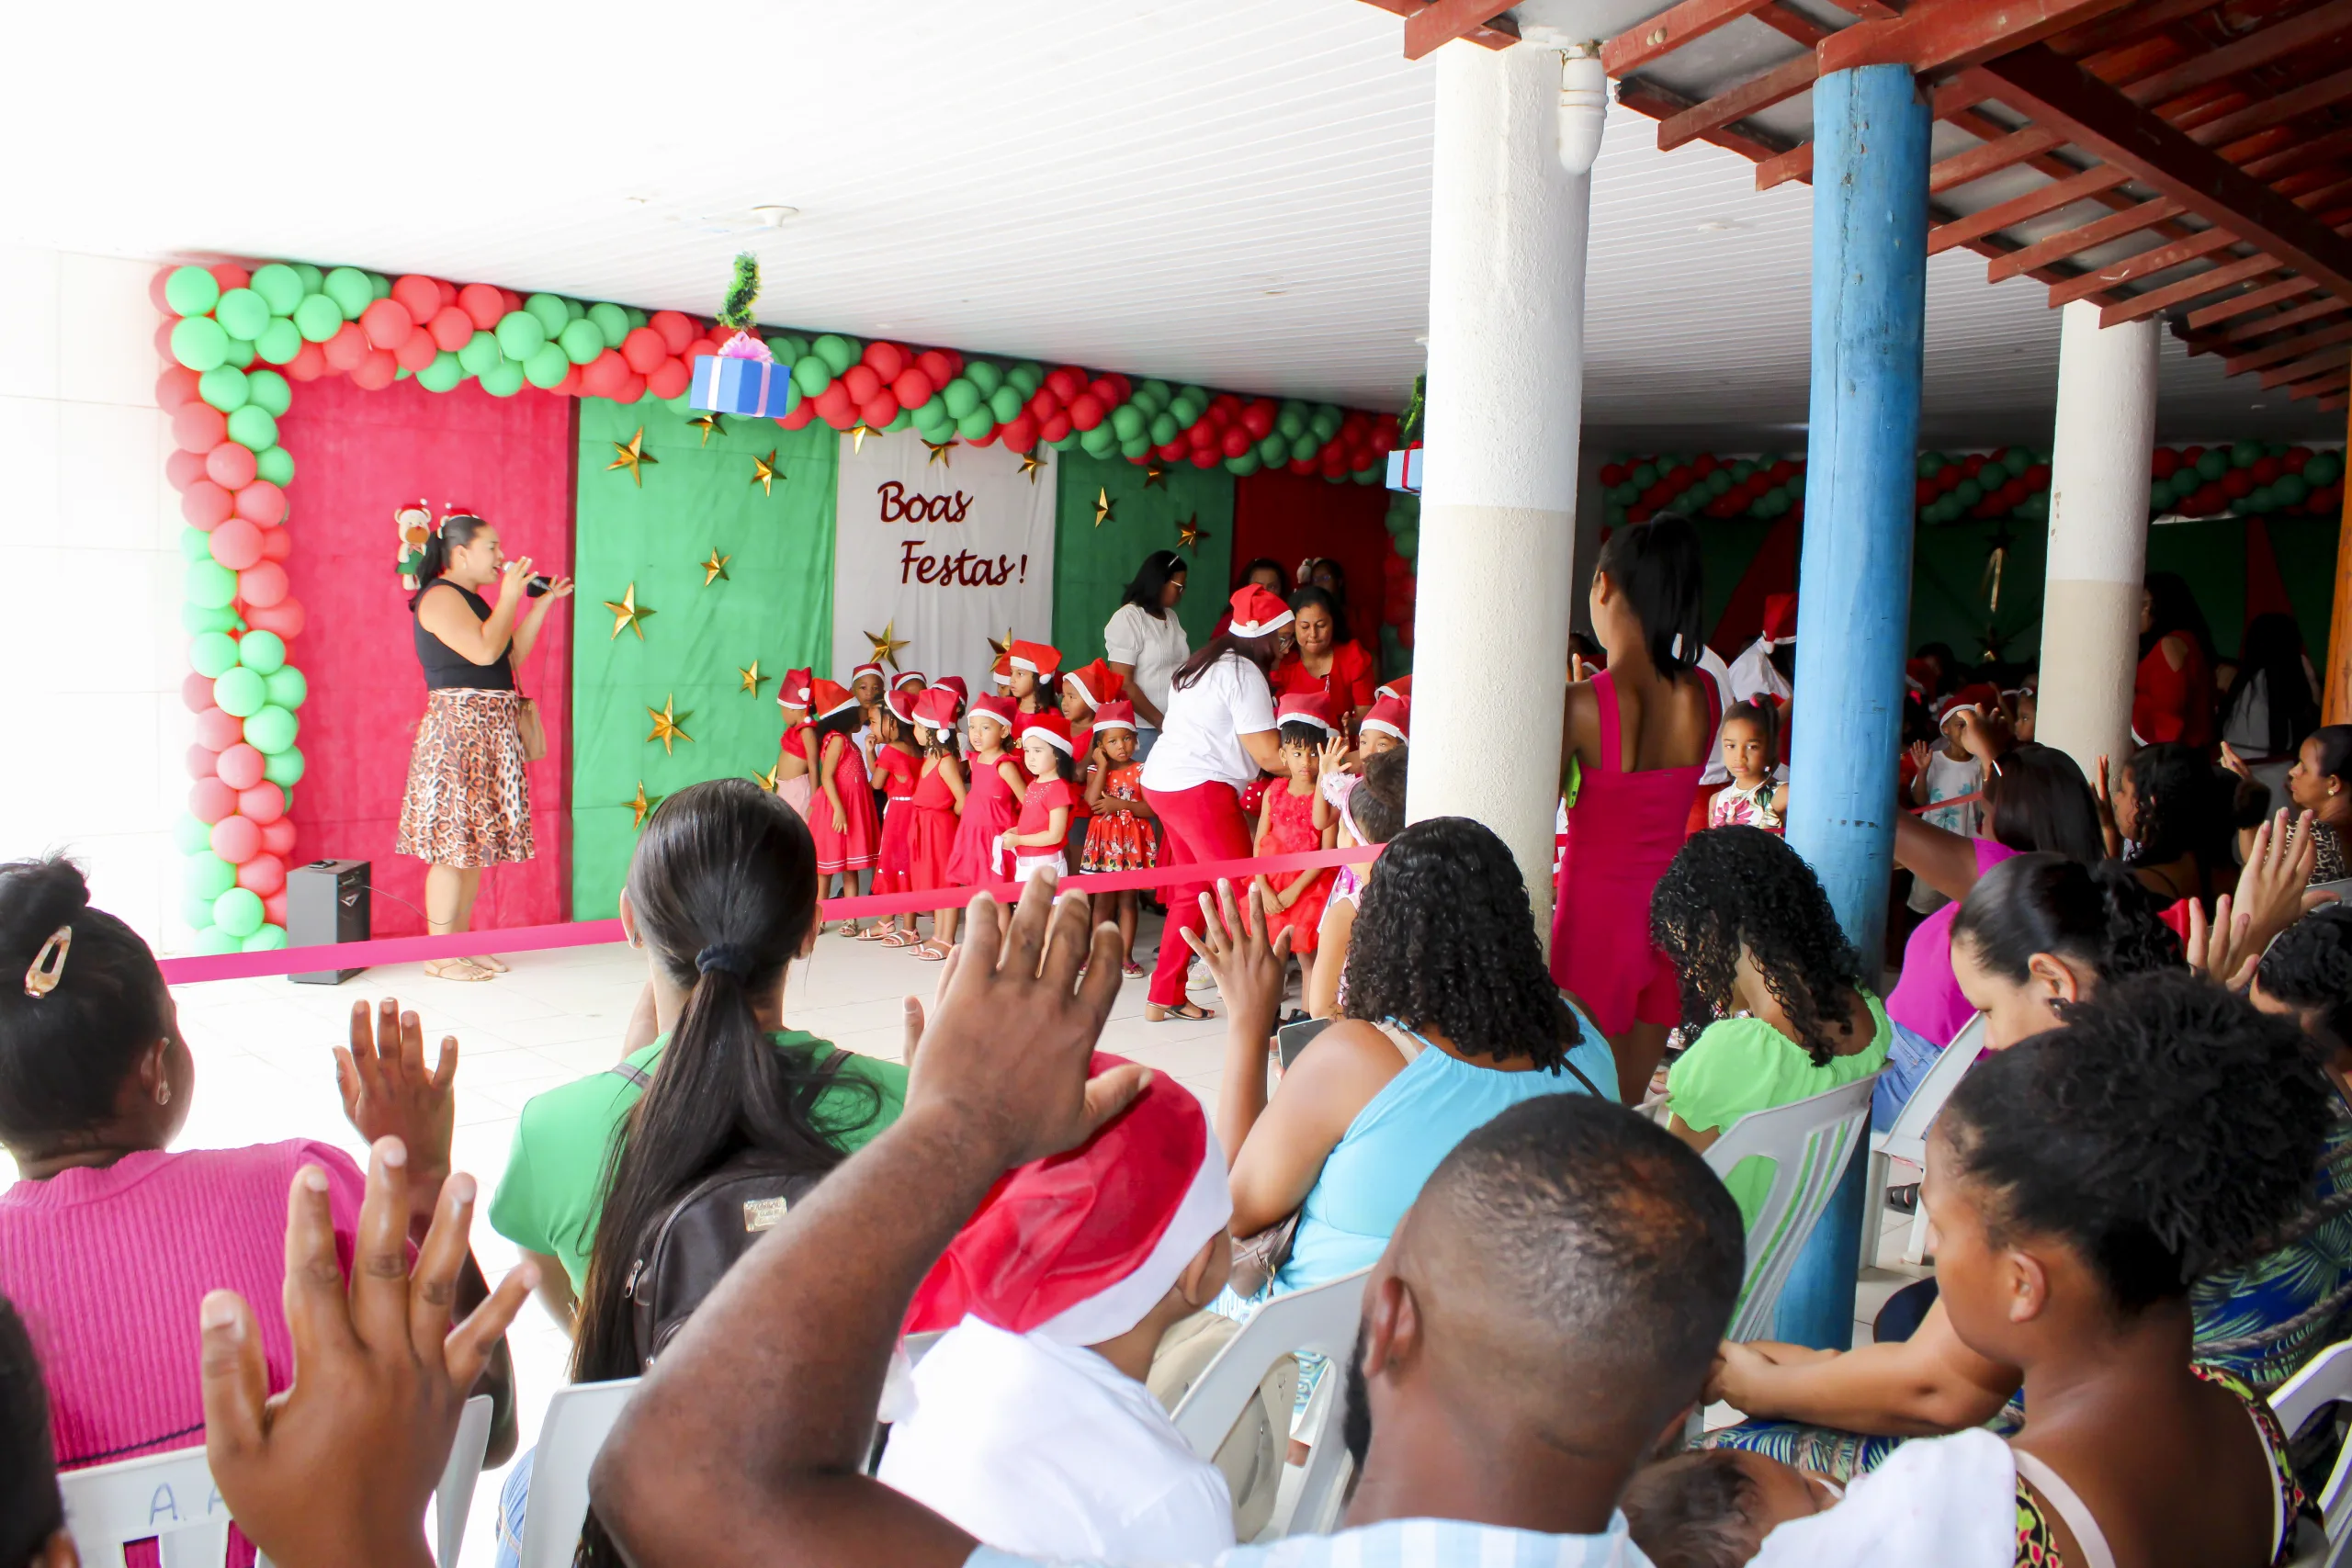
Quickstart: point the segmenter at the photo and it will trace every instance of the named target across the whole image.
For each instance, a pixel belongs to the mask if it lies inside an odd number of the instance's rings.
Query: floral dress
[[[1102,789],[1103,808],[1090,819],[1081,855],[1081,869],[1090,874],[1148,869],[1156,864],[1156,833],[1149,819],[1111,807],[1112,800],[1141,801],[1140,762],[1132,762],[1105,773]]]

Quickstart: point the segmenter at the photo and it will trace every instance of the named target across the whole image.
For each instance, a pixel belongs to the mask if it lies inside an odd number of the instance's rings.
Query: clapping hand
[[[420,1019],[416,1011],[401,1011],[395,998],[385,997],[372,1018],[368,1002],[355,1002],[351,1015],[349,1045],[334,1047],[336,1077],[346,1116],[354,1129],[371,1145],[384,1137],[401,1138],[408,1154],[403,1186],[413,1198],[415,1223],[422,1224],[434,1217],[440,1185],[450,1168],[454,1127],[454,1076],[458,1062],[458,1043],[455,1036],[443,1036],[434,1069],[426,1070]]]
[[[1268,940],[1266,907],[1272,902],[1263,878],[1255,878],[1248,888],[1245,904],[1238,909],[1234,884],[1228,879],[1218,880],[1214,902],[1207,892],[1199,896],[1205,920],[1202,931],[1182,933],[1214,978],[1238,1031],[1248,1025],[1256,1035],[1271,1034],[1279,1015],[1294,931],[1288,928]]]
[[[1344,735],[1335,731],[1321,746],[1317,759],[1317,776],[1329,776],[1345,770],[1350,764],[1351,749]]]
[[[2307,890],[2317,852],[2312,814],[2305,810],[2290,831],[2287,812],[2282,809],[2254,829],[2235,892],[2218,898],[2210,929],[2196,900],[2189,901],[2188,954],[2188,966],[2238,990],[2248,985],[2269,941],[2303,914],[2333,899],[2333,894]]]
[[[1926,740],[1915,740],[1906,747],[1906,753],[1917,773],[1925,773],[1930,764],[1934,749]]]

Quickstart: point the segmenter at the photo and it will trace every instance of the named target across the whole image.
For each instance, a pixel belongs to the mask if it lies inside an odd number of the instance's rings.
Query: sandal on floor
[[[1148,972],[1142,965],[1132,961],[1122,963],[1122,973],[1124,976],[1130,978],[1145,976]]]
[[[467,958],[459,957],[430,961],[424,966],[426,976],[460,982],[474,983],[489,981],[494,977],[492,972],[476,964]]]
[[[910,950],[912,955],[920,961],[929,963],[942,963],[947,958],[949,950],[936,944],[936,939],[919,943]]]
[[[1161,1007],[1156,1004],[1148,1004],[1144,1021],[1148,1023],[1157,1023],[1172,1021],[1196,1021],[1215,1018],[1215,1013],[1188,1001],[1174,1007]]]
[[[851,919],[841,922],[837,931],[840,936],[849,939],[858,939],[861,935],[862,929],[857,921]]]
[[[916,932],[898,930],[888,930],[880,936],[881,944],[888,949],[899,950],[921,944],[922,940]]]
[[[493,975],[502,975],[510,972],[510,967],[493,954],[474,954],[468,960],[477,967],[483,969]]]
[[[873,926],[863,929],[855,933],[855,940],[865,942],[882,942],[891,933],[891,928],[878,923]]]

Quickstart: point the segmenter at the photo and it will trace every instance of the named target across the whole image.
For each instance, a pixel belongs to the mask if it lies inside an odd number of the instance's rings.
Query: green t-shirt
[[[1863,989],[1874,1032],[1871,1042],[1860,1050],[1816,1066],[1804,1048],[1759,1018],[1722,1019],[1709,1025],[1668,1072],[1668,1108],[1692,1130],[1727,1132],[1747,1114],[1801,1100],[1873,1075],[1885,1066],[1892,1037],[1890,1023],[1879,997]],[[1755,1156],[1741,1161],[1724,1180],[1746,1222],[1752,1224],[1770,1188],[1775,1162]]]
[[[544,1092],[527,1100],[518,1122],[506,1169],[491,1201],[490,1219],[494,1230],[523,1248],[560,1259],[575,1291],[583,1289],[602,1201],[605,1164],[614,1133],[643,1093],[642,1079],[654,1072],[670,1039],[666,1033],[625,1059],[638,1077],[609,1069]],[[820,1127],[844,1151],[854,1152],[897,1119],[904,1106],[908,1070],[897,1064],[842,1051],[839,1078],[864,1080],[879,1091],[878,1115],[868,1094],[838,1081],[817,1102]],[[807,1051],[823,1060],[837,1049],[805,1031],[786,1031],[773,1034],[777,1047]]]

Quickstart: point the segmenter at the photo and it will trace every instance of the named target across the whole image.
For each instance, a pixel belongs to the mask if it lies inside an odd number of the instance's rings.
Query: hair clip
[[[72,931],[70,924],[59,927],[41,946],[25,974],[23,987],[26,996],[39,1000],[54,989],[59,982],[70,950]]]

